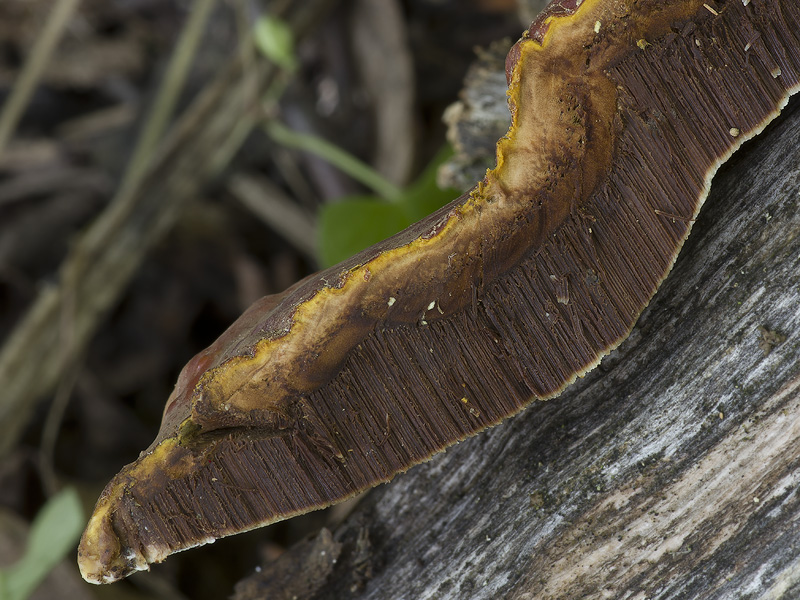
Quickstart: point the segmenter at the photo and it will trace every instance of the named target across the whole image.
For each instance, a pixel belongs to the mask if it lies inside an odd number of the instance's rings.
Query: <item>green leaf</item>
[[[404,192],[403,203],[410,220],[409,225],[423,218],[458,197],[460,193],[456,190],[447,188],[439,188],[437,184],[437,175],[439,167],[454,154],[449,146],[445,146],[433,159],[415,182]]]
[[[318,227],[320,264],[325,267],[335,264],[372,245],[387,238],[426,216],[458,196],[457,190],[440,190],[436,184],[436,173],[441,163],[452,154],[447,148],[432,161],[416,182],[401,192],[391,204],[380,202],[380,198],[372,196],[350,197],[322,207],[319,212]]]
[[[283,20],[267,15],[259,18],[254,28],[254,40],[260,51],[270,60],[282,68],[289,71],[295,70],[297,63],[293,33],[289,26]]]
[[[10,567],[0,570],[0,597],[4,600],[23,600],[28,597],[45,577],[66,555],[75,546],[84,524],[84,514],[75,488],[67,488],[51,498],[40,511],[33,523],[31,528],[25,553],[19,561]]]
[[[320,261],[323,266],[335,264],[405,228],[408,224],[408,219],[402,207],[392,204],[377,202],[374,197],[354,197],[323,206],[319,212],[318,226]]]

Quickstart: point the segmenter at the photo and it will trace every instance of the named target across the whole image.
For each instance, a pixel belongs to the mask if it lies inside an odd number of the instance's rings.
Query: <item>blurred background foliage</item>
[[[154,439],[165,401],[183,364],[217,337],[250,303],[405,227],[461,193],[437,187],[437,177],[464,190],[491,164],[491,144],[479,159],[450,159],[442,116],[458,95],[476,52],[489,66],[474,77],[502,79],[502,55],[543,3],[508,0],[3,0],[0,4],[0,574],[3,583],[23,572],[24,587],[49,572],[30,597],[78,600],[94,598],[221,598],[230,595],[236,581],[307,533],[342,517],[346,505],[174,556],[168,562],[113,586],[93,587],[81,582],[75,566],[75,524],[88,514],[106,482]],[[501,95],[488,98],[490,127],[466,130],[466,137],[495,137],[506,128],[507,112]],[[463,104],[450,109],[451,128],[465,110]],[[65,551],[67,559],[51,569]]]

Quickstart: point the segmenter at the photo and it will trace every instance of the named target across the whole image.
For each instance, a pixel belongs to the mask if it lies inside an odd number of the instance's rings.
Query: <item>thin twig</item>
[[[192,5],[190,14],[172,55],[157,95],[131,156],[120,186],[119,196],[138,181],[144,173],[148,162],[158,141],[162,136],[168,121],[171,117],[195,55],[199,43],[216,0],[199,0]]]
[[[265,124],[265,131],[273,140],[287,147],[312,153],[327,161],[374,191],[386,200],[392,202],[398,202],[403,192],[372,168],[355,157],[336,146],[317,136],[292,131],[277,121],[270,121]]]
[[[38,37],[13,89],[0,114],[0,154],[2,152],[13,135],[20,118],[48,63],[51,55],[62,36],[72,16],[78,7],[80,0],[59,0],[55,5],[44,28]]]
[[[39,464],[43,485],[47,495],[51,496],[58,492],[60,488],[54,464],[55,450],[64,416],[78,378],[78,368],[65,370],[58,383],[54,397],[47,414],[43,428],[39,452]],[[73,359],[72,364],[76,365],[82,361]]]
[[[316,226],[313,218],[273,184],[265,179],[239,174],[231,178],[228,189],[243,205],[272,229],[280,234],[296,248],[315,263],[318,257],[315,233]]]
[[[65,365],[59,378],[53,400],[50,406],[44,423],[39,451],[39,462],[44,486],[47,493],[52,496],[58,491],[59,487],[54,464],[55,449],[64,415],[78,378],[79,368],[82,362],[82,352],[76,352],[75,329],[77,278],[81,275],[76,268],[66,269],[62,277],[64,289],[58,326],[58,348],[60,352],[60,362]]]

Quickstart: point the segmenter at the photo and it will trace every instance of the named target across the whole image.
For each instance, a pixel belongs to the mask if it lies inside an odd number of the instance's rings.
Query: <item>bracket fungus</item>
[[[497,164],[475,188],[409,229],[248,309],[220,338],[186,365],[168,402],[156,441],[107,485],[79,545],[79,565],[90,582],[113,582],[181,550],[338,502],[393,477],[444,448],[512,415],[534,400],[553,398],[625,338],[672,266],[707,195],[714,172],[745,141],[760,133],[800,87],[800,3],[794,0],[554,0],[509,53],[507,67],[512,127],[497,146]]]

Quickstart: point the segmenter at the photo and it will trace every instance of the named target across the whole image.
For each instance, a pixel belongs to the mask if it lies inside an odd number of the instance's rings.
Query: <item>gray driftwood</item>
[[[795,99],[776,123],[735,155],[718,173],[709,198],[673,270],[627,340],[594,371],[555,400],[535,405],[498,427],[474,437],[371,493],[332,537],[343,546],[335,566],[308,599],[469,598],[800,598],[800,265],[800,103]],[[283,597],[267,591],[249,597]]]

